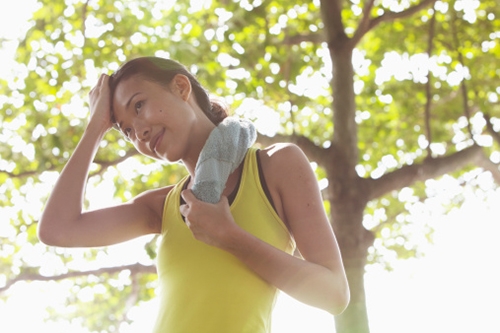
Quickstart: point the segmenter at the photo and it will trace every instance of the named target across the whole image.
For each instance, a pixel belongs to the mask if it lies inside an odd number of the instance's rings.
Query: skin
[[[302,258],[292,256],[273,247],[245,231],[236,224],[230,212],[227,197],[236,187],[241,171],[241,167],[231,174],[219,203],[213,205],[197,200],[189,188],[181,193],[186,203],[180,207],[181,214],[185,216],[187,225],[196,239],[231,253],[262,278],[293,297],[305,303],[325,310],[335,315],[341,313],[349,303],[349,290],[337,242],[323,207],[322,200],[315,176],[305,155],[297,146],[290,144],[278,144],[259,151],[265,178],[278,215],[284,221],[295,240]],[[83,211],[84,192],[90,166],[104,135],[113,125],[111,121],[108,76],[102,74],[98,83],[89,93],[91,116],[82,139],[62,172],[47,203],[38,226],[39,239],[49,245],[67,247],[91,247],[111,245],[145,235],[161,232],[161,220],[165,198],[173,186],[146,191],[128,202],[114,206],[92,211]],[[182,161],[193,179],[197,158],[214,125],[197,105],[188,78],[179,73],[167,87],[136,76],[119,83],[113,98],[114,116],[121,130],[141,153],[156,159],[168,162]]]

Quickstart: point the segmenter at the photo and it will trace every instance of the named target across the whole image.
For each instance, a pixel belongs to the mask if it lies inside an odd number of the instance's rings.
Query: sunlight
[[[0,38],[5,39],[2,43],[2,47],[0,49],[0,62],[3,66],[0,66],[0,77],[11,81],[17,66],[13,59],[18,43],[18,39],[25,34],[31,23],[28,21],[32,14],[38,7],[36,0],[20,0],[16,1],[8,1],[8,10],[6,4],[0,5],[0,8],[3,7],[0,11]]]
[[[327,78],[320,72],[314,71],[312,67],[309,66],[304,69],[301,74],[296,77],[296,83],[291,83],[288,87],[291,92],[299,96],[304,96],[308,97],[312,99],[316,99],[320,96],[325,96],[329,94],[329,82]]]
[[[399,231],[410,239],[394,235],[394,231],[384,225],[371,253],[378,251],[386,241],[392,245],[417,246],[423,257],[397,261],[394,251],[381,253],[394,269],[390,272],[379,264],[367,265],[365,282],[371,333],[386,333],[497,332],[500,328],[497,318],[500,311],[500,244],[497,239],[500,232],[500,189],[495,189],[491,173],[475,170],[465,174],[458,180],[448,175],[425,182],[425,193],[429,198],[422,203],[414,189],[405,188],[395,195],[407,209],[408,215],[393,217],[403,225]],[[148,265],[155,263],[144,250],[144,244],[154,236],[146,236],[104,249],[89,261],[89,249],[70,249],[52,248],[48,252],[41,243],[30,244],[27,232],[19,232],[15,221],[30,215],[26,220],[35,221],[39,216],[43,202],[59,176],[59,172],[47,171],[39,175],[38,183],[28,181],[18,190],[13,190],[11,206],[0,207],[0,238],[16,241],[17,250],[12,244],[1,247],[0,257],[38,267],[42,263],[40,274],[50,276],[71,270],[77,271],[137,263]],[[5,333],[50,332],[90,333],[82,325],[83,319],[68,321],[62,317],[75,311],[75,307],[67,304],[68,295],[75,295],[80,302],[92,302],[97,295],[107,292],[105,283],[80,289],[75,281],[66,280],[58,282],[18,282],[0,300],[0,322]],[[451,63],[452,57],[444,53],[429,58],[426,54],[410,55],[387,52],[374,79],[379,85],[393,79],[425,83],[429,73],[454,88],[470,76],[469,68],[458,65],[450,72],[442,65]],[[27,20],[38,5],[36,0],[3,1],[0,8],[0,38],[5,38],[0,51],[0,76],[10,81],[15,77],[21,78],[15,84],[21,85],[31,69],[50,78],[51,69],[34,68],[37,61],[16,67],[13,58],[18,39],[27,29]],[[282,293],[278,296],[273,317],[273,333],[335,333],[334,319],[330,314],[303,304]],[[146,176],[161,167],[160,163],[142,164],[136,158],[130,158],[89,181],[86,194],[90,210],[120,203],[122,199],[114,198],[116,176],[128,179],[141,175]],[[260,133],[273,137],[282,127],[280,113],[299,112],[310,121],[319,116],[317,110],[305,107],[299,110],[284,102],[275,111],[256,99],[230,97],[243,102],[234,113],[250,117]],[[313,99],[329,95],[331,68],[327,47],[322,47],[315,54],[326,64],[319,72],[308,66],[288,87],[295,94]],[[127,316],[133,323],[120,325],[120,333],[151,332],[159,305],[158,298],[132,307]],[[27,142],[17,133],[28,119],[22,114],[2,126],[1,140],[14,152],[21,154],[32,162],[36,158],[33,144]],[[75,125],[89,116],[85,101],[76,97],[60,108],[49,110],[46,102],[62,97],[54,94],[41,97],[32,105],[38,112],[60,112]],[[412,163],[420,152],[384,156],[374,170],[362,165],[355,166],[359,175],[377,178],[402,163]],[[100,74],[92,59],[85,59],[86,78],[79,83],[75,77],[60,90],[72,93],[94,86]],[[109,24],[103,27],[97,18],[88,16],[85,33],[65,36],[77,46],[83,45],[84,37],[97,37],[114,27]],[[224,39],[226,21],[234,14],[220,8],[214,12],[219,17],[218,28],[204,31],[206,39]],[[477,20],[478,0],[457,0],[455,6],[471,24]],[[378,208],[371,214],[365,214],[363,223],[366,228],[373,228],[392,218],[384,208]],[[355,50],[352,64],[359,76],[369,75],[371,63],[363,52]],[[276,35],[286,28],[288,19],[307,11],[306,6],[289,10],[270,31]],[[249,79],[251,74],[243,68],[227,70],[228,86],[236,87],[236,80]],[[467,118],[463,117],[451,128],[456,132],[452,143],[463,143],[466,139]],[[430,143],[422,135],[418,141],[419,148],[426,149],[429,145],[434,154],[443,155],[447,148],[445,143]],[[40,124],[33,130],[31,141],[55,133],[58,128]],[[229,54],[219,53],[217,59],[223,67],[240,66],[240,61]],[[411,1],[382,0],[383,4],[395,11],[404,10]],[[482,133],[485,124],[482,114],[477,113],[471,120],[474,133]],[[117,277],[108,280],[108,284],[120,287],[129,283],[128,273],[124,272]],[[0,105],[11,100],[16,108],[24,102],[21,95],[0,96]],[[190,0],[192,12],[211,6],[211,0]],[[500,32],[481,44],[483,53],[495,47]],[[32,47],[42,58],[49,50],[49,43],[33,43]],[[64,59],[71,57],[73,51],[64,49],[64,42],[54,46]],[[473,138],[483,146],[493,146],[491,137],[477,135]],[[8,172],[15,170],[16,162],[0,160],[0,168]],[[361,123],[371,118],[369,111],[358,111],[355,122]],[[392,96],[378,91],[376,97],[383,103],[393,103]],[[448,11],[448,2],[436,1],[435,9],[443,14]],[[240,1],[244,9],[251,10],[262,1]],[[0,197],[11,188],[12,179],[7,179],[0,187]],[[487,94],[489,103],[498,103],[500,91]],[[175,2],[165,0],[156,2],[158,7],[171,8]],[[131,43],[140,43],[144,36],[139,32],[131,37]],[[50,311],[60,316],[61,322],[48,322]],[[363,80],[355,81],[355,91],[360,94],[364,87]],[[282,71],[279,64],[270,64],[273,75]],[[500,152],[492,152],[491,161],[500,163]],[[232,48],[240,54],[246,51],[236,42]],[[448,207],[463,199],[462,207],[452,209]],[[168,51],[160,50],[155,55],[169,57]],[[113,62],[106,70],[116,70],[119,63]],[[8,281],[3,273],[0,277],[0,287]],[[144,15],[138,6],[133,9],[138,16]],[[326,178],[319,183],[322,188],[329,184]],[[48,148],[55,155],[61,154],[57,148]],[[430,237],[426,233],[429,228],[436,230]],[[162,18],[157,9],[153,14],[157,19]],[[127,200],[133,196],[129,191],[124,194]],[[399,139],[398,147],[405,145],[405,140]],[[69,60],[62,68],[74,66]],[[256,89],[260,94],[266,87],[260,87]],[[474,184],[464,190],[464,183]],[[373,157],[366,154],[362,157],[367,160]],[[498,130],[500,125],[498,121],[494,126]],[[319,7],[319,0],[312,1]],[[270,75],[268,83],[275,79]],[[121,1],[115,3],[126,7]]]
[[[16,1],[9,1],[8,10],[4,3],[0,12],[0,37],[9,40],[13,40],[19,38],[24,32],[30,24],[27,20],[31,17],[32,11],[36,10],[38,6],[36,0],[18,0]]]
[[[448,215],[434,217],[435,221],[434,245],[429,245],[423,259],[411,259],[394,263],[394,272],[389,272],[376,265],[368,265],[366,285],[371,327],[373,332],[395,333],[400,332],[410,333],[431,332],[493,332],[499,330],[494,318],[500,309],[500,288],[497,282],[500,281],[500,272],[498,264],[498,255],[500,255],[500,246],[496,239],[500,231],[500,226],[495,216],[499,216],[500,191],[496,190],[489,195],[487,202],[483,202],[472,193],[467,194],[467,199],[462,208],[454,210]]]
[[[252,98],[245,98],[241,104],[234,112],[238,115],[247,117],[247,118],[251,119],[256,128],[258,132],[268,136],[273,136],[280,130],[281,126],[280,117],[279,113],[272,109],[264,105],[263,102]]]
[[[445,67],[440,65],[442,63],[448,63],[452,60],[448,55],[442,54],[429,58],[428,55],[423,53],[410,56],[406,53],[400,54],[394,51],[392,51],[385,54],[380,67],[376,69],[376,73],[375,82],[379,85],[389,81],[393,78],[398,81],[411,80],[417,83],[426,83],[428,79],[429,71],[440,80],[446,81],[451,86],[457,86],[464,80],[470,78],[469,69],[459,64],[456,65],[453,71],[447,73]]]

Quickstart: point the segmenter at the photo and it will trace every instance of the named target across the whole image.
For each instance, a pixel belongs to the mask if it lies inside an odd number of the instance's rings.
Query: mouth
[[[150,147],[151,151],[155,152],[156,154],[156,151],[165,131],[164,129],[158,133],[150,142]]]

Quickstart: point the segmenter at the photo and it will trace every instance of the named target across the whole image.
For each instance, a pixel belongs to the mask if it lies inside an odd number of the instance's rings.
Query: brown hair
[[[225,107],[217,101],[211,100],[208,93],[198,81],[194,75],[189,72],[185,66],[174,60],[156,57],[140,57],[131,60],[125,63],[115,72],[111,75],[109,83],[110,88],[111,104],[117,86],[120,82],[136,75],[148,80],[167,86],[178,73],[184,75],[189,79],[197,102],[199,106],[208,118],[216,125],[229,115]],[[112,103],[110,108],[113,109]]]

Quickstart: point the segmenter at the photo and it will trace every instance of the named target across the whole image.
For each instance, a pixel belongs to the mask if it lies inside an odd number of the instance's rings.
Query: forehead
[[[134,76],[119,82],[114,92],[113,99],[113,105],[114,109],[124,108],[129,100],[131,96],[138,92],[144,91],[147,87],[148,81],[138,76]]]

